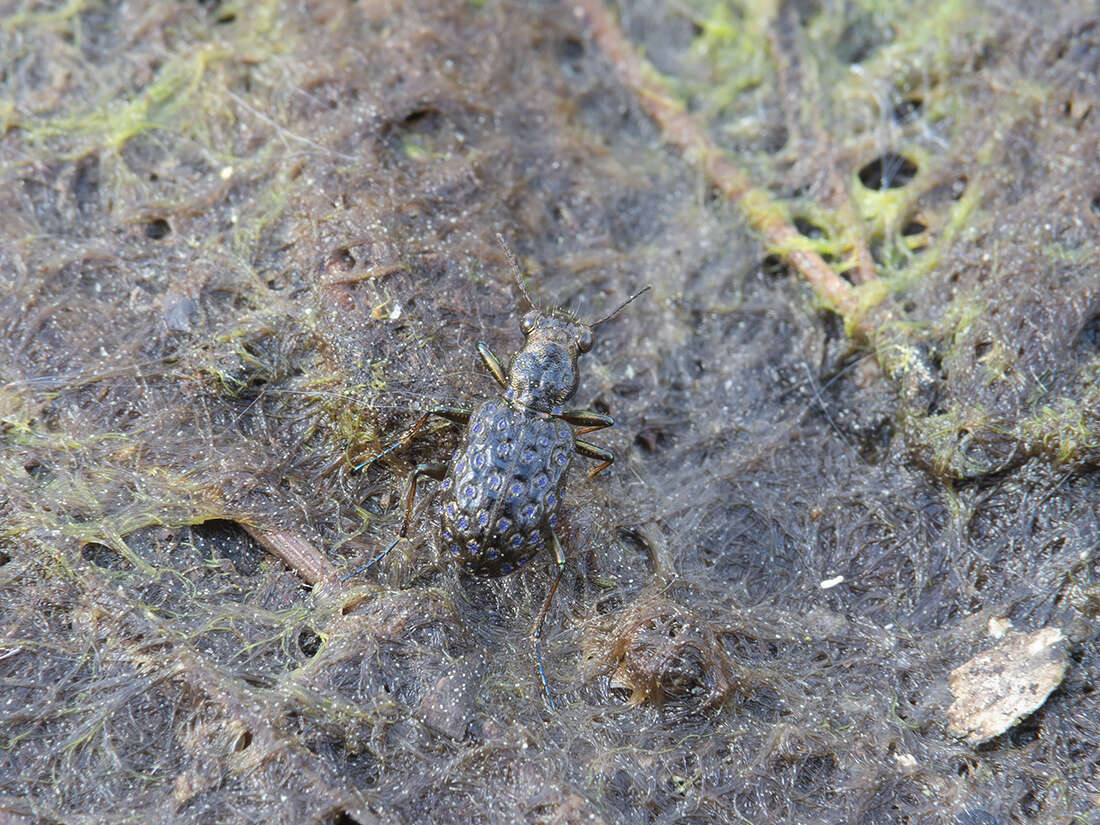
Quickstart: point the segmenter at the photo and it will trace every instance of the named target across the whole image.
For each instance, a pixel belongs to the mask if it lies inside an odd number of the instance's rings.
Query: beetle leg
[[[400,534],[388,547],[364,565],[341,577],[340,582],[347,581],[360,573],[365,571],[385,557],[396,545],[401,539]]]
[[[586,409],[570,409],[562,412],[557,417],[574,426],[582,427],[575,435],[581,435],[612,426],[615,420],[610,416]]]
[[[554,595],[562,577],[566,560],[565,556],[555,532],[550,530],[551,544],[554,554],[557,567],[557,574],[545,599],[541,609],[533,631],[532,638],[535,647],[537,667],[544,691],[551,709],[556,708],[544,670],[541,652],[541,641],[544,623],[552,602]]]
[[[507,376],[505,367],[498,357],[494,354],[488,345],[483,342],[478,342],[477,347],[478,352],[483,361],[497,382],[503,387],[507,387]]]
[[[575,439],[574,443],[578,453],[588,458],[603,462],[590,470],[587,474],[589,478],[594,477],[613,463],[614,459],[614,454],[589,442],[579,439]]]
[[[406,502],[406,514],[398,537],[402,538],[406,537],[410,521],[418,479],[422,476],[427,476],[438,481],[444,480],[449,466],[441,462],[419,463],[412,474]]]
[[[422,476],[427,476],[439,481],[445,477],[448,467],[446,463],[422,463],[417,466],[412,475],[406,505],[406,512],[402,527],[397,537],[380,553],[364,565],[358,568],[342,577],[340,581],[346,581],[371,567],[385,557],[396,545],[401,539],[406,538],[418,479]]]
[[[408,444],[433,415],[441,417],[453,422],[465,425],[474,411],[470,409],[440,405],[432,408],[422,415],[407,434],[376,455],[353,467],[353,470],[358,471],[362,470],[398,449]]]

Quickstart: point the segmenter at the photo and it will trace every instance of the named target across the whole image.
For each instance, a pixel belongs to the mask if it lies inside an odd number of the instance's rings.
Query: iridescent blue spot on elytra
[[[499,559],[500,555],[499,551],[495,549],[490,549],[486,554],[488,559],[492,560]]]
[[[541,544],[543,540],[541,534],[537,533],[533,533],[528,536],[528,543],[532,545]]]
[[[548,522],[552,528],[556,525],[558,521],[558,517],[556,513],[549,516]]]
[[[497,409],[496,403],[491,402],[487,402],[484,409],[485,414],[490,414],[494,413]]]
[[[451,478],[445,478],[442,484],[442,490],[447,491],[451,489],[453,483]]]
[[[564,452],[559,452],[556,457],[556,460],[559,466],[564,466],[568,459]]]
[[[456,476],[460,476],[465,474],[467,470],[468,465],[466,459],[464,458],[460,461],[459,461],[455,468],[455,472]]]
[[[450,541],[453,539],[453,535],[451,531],[447,529],[443,529],[443,536],[445,540]]]
[[[468,530],[469,526],[469,519],[465,516],[458,518],[457,525],[459,529],[464,532]]]
[[[519,534],[515,534],[512,539],[511,543],[514,548],[519,548],[523,543],[523,537]]]
[[[480,510],[478,514],[478,523],[483,527],[487,525],[489,520],[489,516],[488,511],[484,510]]]
[[[512,450],[512,446],[511,442],[506,441],[498,445],[498,452],[501,457],[507,457],[511,454]]]
[[[472,428],[472,433],[475,435],[481,435],[484,430],[484,424],[480,421],[476,421]]]
[[[471,485],[466,485],[463,491],[463,495],[465,499],[471,500],[475,497],[476,493],[475,488]]]
[[[450,547],[450,552],[454,555],[461,555],[462,551],[458,544],[452,544]]]
[[[528,505],[524,511],[524,517],[529,520],[534,518],[537,513],[537,509],[535,505]]]
[[[474,467],[477,469],[483,469],[486,460],[484,454],[479,453],[474,456],[473,461]]]
[[[544,448],[549,446],[549,441],[548,437],[544,435],[539,438],[539,445]]]
[[[474,540],[468,541],[467,550],[472,554],[476,554],[479,550],[479,543]]]
[[[503,576],[511,572],[513,569],[512,565],[506,563],[500,566],[500,571]]]
[[[457,509],[454,500],[446,503],[446,514],[452,518],[455,516]]]
[[[509,491],[512,497],[516,497],[520,496],[523,491],[523,485],[518,482],[514,482],[511,486]]]
[[[529,561],[531,557],[529,556],[524,556],[520,558],[516,561],[517,567],[525,565]]]
[[[545,475],[539,474],[534,481],[534,485],[539,489],[543,489],[547,485],[548,481]]]
[[[502,482],[502,477],[498,474],[493,474],[489,476],[488,485],[490,489],[495,491],[500,489]]]
[[[508,425],[508,421],[507,416],[501,416],[496,423],[496,428],[498,431],[502,431],[506,429]]]
[[[523,463],[533,463],[535,460],[537,455],[534,449],[528,447],[523,451],[522,458]]]
[[[501,533],[507,532],[511,526],[511,521],[506,518],[499,519],[497,524],[498,528]]]
[[[548,508],[552,509],[556,506],[557,502],[556,495],[552,492],[547,494],[546,501]]]

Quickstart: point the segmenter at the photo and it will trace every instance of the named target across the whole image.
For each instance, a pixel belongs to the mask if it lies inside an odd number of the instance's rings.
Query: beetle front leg
[[[568,409],[556,416],[570,425],[581,427],[575,435],[582,435],[612,426],[615,422],[612,417],[592,410],[584,409]]]
[[[473,412],[471,409],[440,405],[432,408],[422,415],[407,434],[373,457],[353,467],[355,471],[363,470],[399,448],[407,446],[433,415],[444,418],[454,423],[467,424]]]
[[[602,463],[590,470],[587,475],[591,478],[597,475],[613,463],[614,459],[614,454],[589,442],[579,439],[575,439],[574,443],[578,453],[588,458],[601,461]]]
[[[482,342],[478,342],[477,347],[478,352],[483,361],[495,379],[502,387],[506,388],[508,383],[506,370],[503,364],[486,343]]]

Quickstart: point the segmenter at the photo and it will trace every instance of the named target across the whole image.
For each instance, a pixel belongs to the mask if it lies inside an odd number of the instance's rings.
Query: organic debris
[[[1001,734],[1041,707],[1053,690],[1062,682],[1067,666],[1067,640],[1059,628],[1044,628],[1033,633],[1008,633],[995,647],[976,656],[951,672],[948,685],[956,700],[948,710],[948,731],[974,745],[981,744]]]

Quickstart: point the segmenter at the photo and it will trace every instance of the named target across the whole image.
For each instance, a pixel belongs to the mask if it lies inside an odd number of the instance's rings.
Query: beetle
[[[519,266],[501,235],[496,237],[510,265],[517,284],[530,308],[519,324],[526,342],[513,356],[507,369],[484,341],[477,344],[478,354],[503,391],[503,399],[487,401],[476,408],[437,405],[426,411],[403,437],[355,469],[363,469],[408,444],[433,416],[466,426],[460,444],[449,462],[420,462],[412,473],[406,498],[404,521],[396,539],[371,561],[344,577],[345,581],[381,561],[408,533],[418,481],[427,477],[441,482],[440,534],[444,551],[470,576],[496,578],[518,571],[549,544],[558,570],[541,608],[532,633],[539,676],[550,707],[555,707],[542,663],[541,640],[544,623],[567,561],[555,531],[569,467],[575,454],[601,462],[587,473],[593,478],[613,463],[614,454],[578,436],[614,425],[613,417],[592,410],[565,407],[578,388],[578,357],[593,348],[593,329],[611,318],[649,289],[648,285],[600,319],[586,323],[562,308],[544,311],[535,304],[527,292]]]

